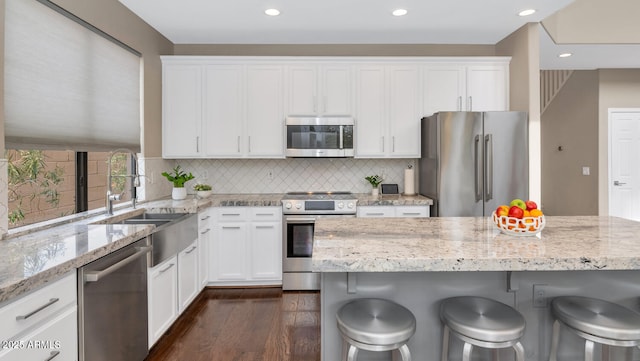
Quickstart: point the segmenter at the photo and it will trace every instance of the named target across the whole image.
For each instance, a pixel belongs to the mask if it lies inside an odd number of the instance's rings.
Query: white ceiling
[[[495,44],[527,22],[538,22],[574,0],[448,0],[444,1],[426,0],[237,0],[227,1],[203,0],[119,0],[126,6],[175,44]],[[518,17],[517,12],[529,8],[537,9],[537,13],[528,17]],[[266,16],[263,11],[269,8],[278,8],[282,13],[275,17]],[[408,15],[401,17],[392,16],[391,12],[398,8],[408,9]]]
[[[495,44],[527,22],[539,22],[575,0],[314,0],[236,0],[228,1],[204,0],[118,0],[175,44]],[[540,33],[541,69],[549,69],[640,68],[640,45],[555,45],[542,27]],[[517,16],[518,11],[529,8],[538,10],[534,15],[526,17]],[[398,8],[408,9],[408,15],[401,17],[393,17],[390,12]],[[278,8],[282,13],[275,17],[266,16],[263,11],[269,8]],[[566,51],[572,52],[574,57],[559,59],[558,54]]]

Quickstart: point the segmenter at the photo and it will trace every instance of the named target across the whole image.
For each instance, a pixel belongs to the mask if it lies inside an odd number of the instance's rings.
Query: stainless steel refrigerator
[[[501,204],[508,204],[512,199],[519,198],[526,200],[529,192],[528,165],[528,117],[526,112],[441,112],[422,119],[422,152],[419,164],[419,193],[434,200],[431,210],[431,216],[488,216]]]

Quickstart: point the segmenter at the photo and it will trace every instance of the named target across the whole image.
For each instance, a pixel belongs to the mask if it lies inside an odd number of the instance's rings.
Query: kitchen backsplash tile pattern
[[[341,158],[293,158],[291,159],[194,159],[176,161],[185,171],[193,173],[197,178],[188,183],[190,193],[194,191],[190,188],[198,182],[212,184],[214,193],[226,194],[235,193],[283,193],[291,191],[350,191],[356,193],[370,193],[371,187],[364,177],[377,174],[383,177],[383,183],[398,183],[400,192],[404,192],[404,170],[409,164],[415,167],[416,159],[363,159]]]
[[[141,186],[137,190],[138,200],[142,201],[147,200],[153,200],[165,197],[171,194],[172,188],[172,184],[160,174],[165,171],[169,171],[174,167],[176,162],[173,160],[168,160],[160,158],[151,158],[139,157],[139,170],[142,175],[141,180]]]

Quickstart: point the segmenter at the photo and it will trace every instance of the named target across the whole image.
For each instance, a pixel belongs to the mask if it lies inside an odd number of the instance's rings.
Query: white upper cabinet
[[[508,72],[509,60],[504,58],[482,62],[426,64],[423,68],[423,112],[425,116],[442,111],[508,111],[508,93],[509,81]]]
[[[380,158],[384,157],[415,158],[420,157],[420,98],[420,76],[419,67],[414,65],[377,65],[358,67],[356,73],[356,123],[356,157],[363,158]]]
[[[288,116],[343,115],[352,115],[352,69],[350,65],[335,64],[331,65],[313,65],[303,64],[299,65],[291,65],[287,67]]]
[[[283,96],[284,92],[283,83],[283,67],[270,65],[248,65],[246,72],[246,139],[245,153],[248,157],[257,158],[284,158],[284,127]]]
[[[199,65],[179,64],[168,64],[163,66],[163,111],[162,144],[164,157],[173,158],[195,157],[200,155],[202,142],[200,138],[202,113],[202,69]]]

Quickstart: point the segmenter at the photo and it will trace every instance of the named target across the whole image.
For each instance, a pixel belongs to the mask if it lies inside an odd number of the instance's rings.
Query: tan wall
[[[540,201],[542,189],[541,181],[540,130],[540,107],[539,42],[539,27],[533,23],[525,25],[501,41],[496,46],[497,55],[511,56],[510,71],[510,110],[527,111],[529,116],[529,199]]]
[[[170,55],[173,51],[173,44],[116,0],[89,1],[85,0],[53,0],[53,2],[119,40],[142,54],[144,83],[143,88],[144,107],[142,113],[143,121],[142,152],[146,157],[161,156],[161,64],[159,55]]]
[[[609,144],[608,121],[608,108],[640,108],[640,69],[604,69],[599,71],[599,89],[598,136],[600,173],[598,177],[599,183],[598,189],[599,191],[599,215],[607,215],[609,206],[608,193],[609,180],[608,179],[608,150]]]
[[[176,44],[174,48],[174,55],[201,55],[224,56],[491,56],[495,55],[495,46],[491,45],[440,45],[418,44],[340,44],[318,45],[293,45],[289,44],[269,45],[260,44],[256,45],[230,44]]]
[[[599,78],[598,71],[575,71],[542,116],[542,198],[545,214],[552,215],[598,215],[598,116]],[[590,167],[591,176],[582,176],[582,169],[585,165]]]
[[[566,44],[596,44],[600,43],[607,44],[635,44],[640,43],[640,23],[637,18],[640,11],[640,1],[634,0],[579,0],[572,3],[544,20],[543,24],[555,42]]]

